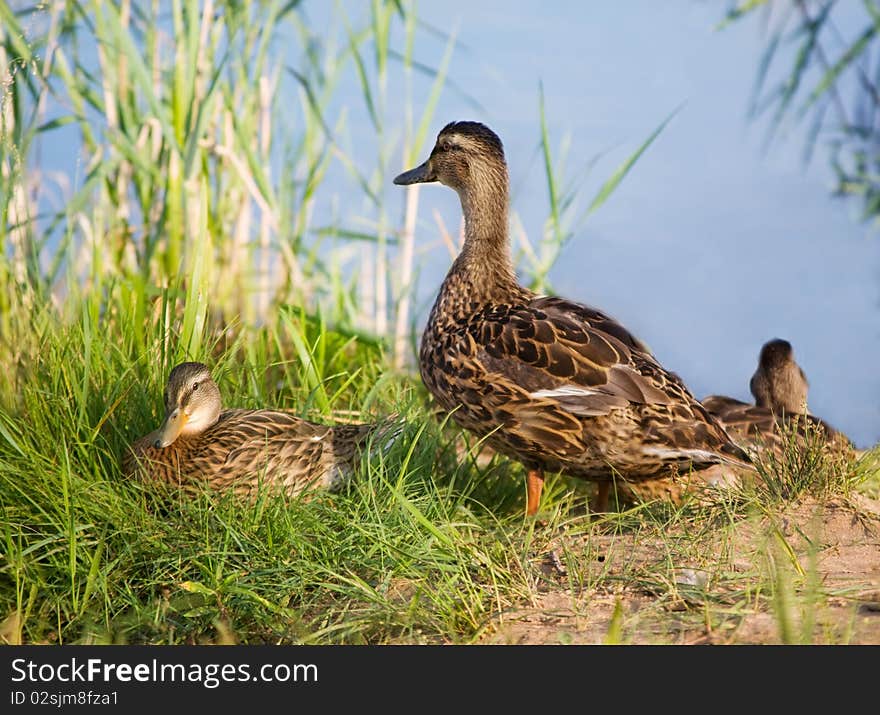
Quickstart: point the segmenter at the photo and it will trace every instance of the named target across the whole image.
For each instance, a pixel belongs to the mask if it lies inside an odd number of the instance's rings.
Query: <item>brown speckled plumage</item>
[[[316,486],[334,490],[342,485],[355,467],[360,453],[372,434],[377,441],[391,428],[393,422],[330,426],[312,423],[282,410],[220,409],[220,395],[207,367],[200,363],[182,363],[171,372],[165,394],[166,421],[160,429],[136,441],[123,457],[123,474],[182,486],[204,484],[219,491],[231,490],[238,494],[247,495],[262,487],[292,495]],[[166,436],[167,426],[175,414],[188,409],[194,422],[200,413],[208,416],[193,432]],[[164,447],[156,446],[163,441],[171,441]]]
[[[489,445],[536,471],[561,471],[576,477],[607,483],[616,478],[636,482],[667,476],[671,469],[697,470],[723,462],[748,467],[748,458],[689,391],[679,377],[663,368],[640,341],[619,323],[596,309],[561,298],[537,295],[518,284],[511,261],[508,234],[508,175],[500,139],[486,127],[475,122],[456,122],[444,127],[427,162],[395,179],[396,184],[438,181],[458,191],[465,219],[465,243],[441,287],[424,332],[420,349],[420,370],[423,381],[438,403],[463,427],[486,439]],[[529,503],[530,514],[538,505]]]
[[[762,345],[758,366],[750,381],[750,388],[756,404],[746,403],[726,396],[714,395],[706,397],[702,402],[706,409],[716,417],[739,443],[754,451],[769,448],[781,455],[786,440],[785,432],[793,429],[803,444],[816,434],[834,449],[849,451],[854,447],[846,436],[807,411],[808,381],[803,371],[794,358],[792,346],[787,340],[774,339]]]
[[[788,413],[775,414],[768,408],[746,403],[724,396],[709,396],[702,401],[706,409],[717,418],[737,441],[749,450],[759,451],[766,448],[772,449],[780,456],[786,445],[786,430],[794,429],[801,444],[807,444],[817,435],[833,448],[848,452],[853,449],[853,445],[845,435],[832,427],[822,419],[807,413],[798,414]]]

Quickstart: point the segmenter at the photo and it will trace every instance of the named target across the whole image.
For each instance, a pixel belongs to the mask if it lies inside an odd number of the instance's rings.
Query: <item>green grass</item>
[[[359,417],[362,406],[370,405],[370,415],[399,411],[409,418],[404,437],[386,454],[379,453],[345,492],[306,500],[264,495],[251,505],[208,492],[194,497],[122,480],[117,461],[125,444],[157,425],[166,370],[161,359],[162,326],[149,338],[146,356],[126,351],[130,336],[120,335],[121,322],[106,318],[96,331],[86,309],[79,322],[47,327],[34,354],[19,363],[13,388],[3,393],[0,422],[0,500],[3,506],[0,610],[19,624],[14,638],[30,642],[196,642],[229,633],[243,642],[373,642],[393,639],[466,641],[478,635],[496,613],[529,596],[531,579],[525,566],[535,534],[522,520],[521,480],[507,477],[508,463],[487,468],[485,480],[478,480],[471,466],[454,464],[435,420],[426,412],[424,391],[409,378],[381,374],[384,357],[379,348],[332,331],[294,311],[282,311],[277,325],[241,333],[230,345],[195,356],[214,364],[226,404],[284,406],[317,421]],[[297,357],[296,344],[309,361]]]
[[[479,460],[458,455],[459,432],[438,422],[416,377],[390,372],[381,346],[340,334],[295,310],[282,310],[276,324],[258,329],[217,330],[225,339],[194,356],[214,365],[227,404],[284,406],[319,421],[400,412],[408,419],[404,434],[387,453],[375,453],[344,492],[291,499],[264,493],[253,504],[210,493],[187,495],[121,479],[117,459],[127,442],[157,426],[166,371],[162,347],[170,327],[161,322],[144,324],[141,338],[149,348],[141,354],[122,314],[106,310],[95,325],[86,302],[79,319],[68,324],[44,318],[34,352],[19,360],[0,397],[0,500],[3,506],[0,611],[6,620],[0,632],[10,642],[466,643],[492,636],[513,611],[534,605],[548,587],[564,589],[578,608],[590,610],[578,594],[625,591],[651,594],[655,607],[683,604],[689,618],[727,624],[744,610],[777,612],[785,641],[808,641],[802,626],[785,619],[799,593],[812,605],[828,597],[806,574],[791,568],[771,524],[750,551],[752,565],[745,573],[732,570],[733,550],[724,546],[741,527],[780,510],[778,497],[756,491],[711,504],[645,505],[594,520],[585,507],[587,487],[559,477],[549,478],[540,521],[524,519],[523,468],[498,456]],[[630,642],[640,625],[618,612],[610,622],[607,642]],[[656,541],[653,560],[641,562],[629,545]],[[545,563],[553,551],[565,578],[548,577]],[[683,563],[701,578],[680,578]]]
[[[767,502],[785,503],[805,494],[819,497],[837,494],[848,495],[853,488],[868,479],[872,472],[870,460],[856,460],[854,454],[841,445],[838,449],[823,449],[826,439],[824,430],[808,422],[799,432],[797,423],[790,421],[781,431],[782,448],[779,452],[768,449],[762,450],[755,460],[761,480],[755,485]]]

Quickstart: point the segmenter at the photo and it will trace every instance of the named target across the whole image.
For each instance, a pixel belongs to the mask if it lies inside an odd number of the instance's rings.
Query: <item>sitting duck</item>
[[[776,338],[765,343],[760,350],[758,365],[750,381],[750,389],[756,404],[750,404],[727,396],[713,395],[706,397],[702,402],[705,408],[720,421],[735,439],[754,453],[768,447],[781,454],[785,444],[784,435],[785,428],[794,428],[802,441],[809,433],[818,434],[827,445],[847,452],[853,449],[851,441],[842,433],[808,412],[807,400],[809,384],[804,372],[795,360],[791,342]]]
[[[450,123],[440,131],[430,156],[423,164],[394,178],[395,185],[439,182],[458,192],[465,221],[465,241],[438,294],[421,340],[419,362],[422,380],[439,405],[463,428],[472,432],[500,452],[526,465],[526,513],[533,516],[538,510],[545,472],[559,472],[599,484],[594,510],[607,511],[609,485],[618,480],[635,484],[722,464],[754,471],[747,454],[692,394],[679,377],[662,366],[639,339],[618,322],[597,309],[560,297],[535,294],[517,282],[510,253],[508,226],[509,179],[502,143],[495,133],[482,123],[463,121]]]
[[[355,469],[361,451],[372,441],[378,442],[400,427],[393,418],[381,423],[328,426],[309,422],[287,411],[266,409],[223,409],[219,389],[206,365],[198,362],[184,362],[174,367],[169,376],[164,395],[166,417],[159,429],[141,438],[130,446],[123,458],[122,474],[183,486],[194,486],[201,482],[219,491],[231,490],[239,495],[254,494],[260,485],[292,495],[314,487],[335,490],[342,486]]]

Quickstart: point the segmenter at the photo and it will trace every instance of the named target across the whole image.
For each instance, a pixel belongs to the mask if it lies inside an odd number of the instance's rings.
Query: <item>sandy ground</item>
[[[880,644],[880,502],[858,494],[848,499],[804,500],[779,512],[744,520],[716,535],[700,536],[700,553],[677,552],[675,529],[648,537],[624,532],[572,537],[560,536],[538,557],[544,576],[534,603],[505,613],[492,624],[481,642],[512,644],[597,644],[607,642],[641,644],[772,644],[788,642],[840,644]],[[572,554],[578,554],[579,565],[568,568]],[[681,543],[690,541],[683,533]]]

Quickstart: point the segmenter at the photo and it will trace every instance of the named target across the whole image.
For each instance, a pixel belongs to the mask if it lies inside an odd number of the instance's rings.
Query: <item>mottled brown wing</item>
[[[138,440],[123,458],[124,469],[129,475],[139,471],[148,478],[177,484],[192,480],[206,481],[219,490],[230,488],[240,491],[249,491],[262,482],[296,492],[317,480],[331,487],[350,470],[359,448],[377,426],[373,425],[345,425],[334,427],[310,423],[289,412],[272,410],[227,410],[222,413],[218,422],[199,436],[192,438],[181,437],[165,449],[153,448],[151,435]]]
[[[674,401],[663,388],[667,383],[679,387],[679,379],[665,372],[649,354],[636,348],[638,341],[611,319],[586,307],[559,299],[540,298],[528,305],[497,308],[479,321],[481,333],[477,338],[476,357],[486,371],[508,379],[535,399],[550,398],[574,415],[597,416],[631,404],[670,404]],[[627,342],[615,336],[617,331]]]
[[[776,419],[771,410],[724,396],[714,395],[705,398],[702,402],[703,406],[729,430],[742,438],[774,435],[776,431]]]
[[[541,299],[514,306],[496,306],[475,317],[471,324],[470,342],[466,346],[460,338],[451,349],[458,364],[458,375],[482,375],[480,382],[450,379],[459,402],[467,406],[466,414],[455,418],[464,426],[479,430],[482,425],[493,423],[504,429],[499,438],[518,453],[541,448],[556,459],[577,461],[585,449],[585,418],[609,418],[619,410],[623,421],[628,423],[634,450],[644,451],[646,460],[686,462],[694,465],[725,460],[748,462],[748,456],[700,404],[677,375],[664,369],[649,353],[638,349],[639,342],[610,318],[587,307],[559,299]],[[440,394],[449,393],[441,384]]]
[[[285,411],[259,410],[239,413],[218,428],[215,440],[220,447],[229,446],[224,464],[216,469],[216,479],[220,481],[237,480],[242,475],[256,475],[262,470],[267,481],[288,488],[320,482],[328,486],[344,473],[350,472],[360,447],[375,427],[371,425],[349,425],[331,426],[311,423]],[[205,438],[212,439],[214,435],[206,433]]]
[[[744,408],[754,406],[746,402],[725,396],[717,395],[711,395],[704,398],[701,402],[707,410],[713,413],[720,413],[726,410]]]
[[[308,478],[320,470],[324,443],[331,431],[330,427],[309,423],[288,412],[269,410],[241,411],[207,431],[204,436],[205,442],[212,442],[225,453],[225,462],[214,471],[218,479],[256,474],[271,464],[271,476],[281,476],[286,470]]]
[[[592,307],[566,300],[557,296],[545,296],[534,299],[531,304],[534,309],[556,314],[563,314],[574,318],[576,322],[589,324],[594,328],[614,337],[631,349],[637,351],[650,354],[651,352],[648,347],[621,324],[617,321],[604,313]]]
[[[842,433],[836,430],[823,420],[810,414],[787,414],[783,416],[775,415],[769,408],[761,407],[724,396],[712,395],[701,401],[708,411],[714,416],[737,438],[758,447],[769,446],[776,449],[783,449],[783,429],[794,428],[800,439],[809,439],[811,435],[817,434],[836,447],[844,450],[853,448],[851,441]]]

